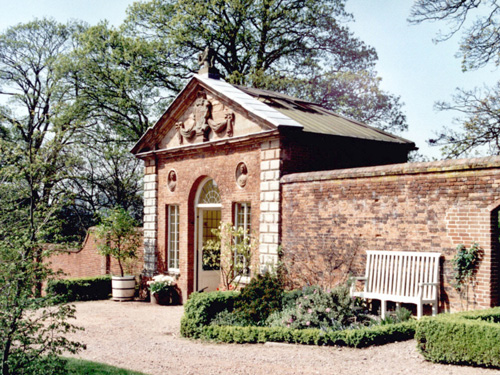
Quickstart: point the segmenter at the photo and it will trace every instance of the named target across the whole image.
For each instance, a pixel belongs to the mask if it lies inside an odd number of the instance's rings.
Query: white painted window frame
[[[169,273],[176,274],[180,273],[179,263],[180,253],[179,244],[180,246],[179,235],[179,205],[168,205],[167,208],[167,264]],[[177,265],[177,267],[172,267],[171,260],[172,262],[171,253],[173,252],[175,253],[174,266]],[[172,233],[172,213],[174,217],[174,230]],[[172,249],[172,245],[175,245],[175,249]]]

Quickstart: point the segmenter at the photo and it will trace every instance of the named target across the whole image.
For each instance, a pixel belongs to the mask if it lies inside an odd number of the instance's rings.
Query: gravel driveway
[[[127,368],[153,375],[200,374],[265,375],[318,374],[380,375],[395,374],[429,375],[442,374],[458,375],[497,374],[498,370],[432,364],[425,361],[415,348],[415,341],[411,341],[361,349],[330,347],[318,347],[275,343],[238,345],[234,344],[219,344],[187,340],[180,337],[179,333],[180,321],[183,311],[183,306],[159,306],[143,302],[128,302],[97,301],[76,303],[77,313],[76,324],[86,329],[71,337],[87,344],[87,350],[77,356],[81,358]]]

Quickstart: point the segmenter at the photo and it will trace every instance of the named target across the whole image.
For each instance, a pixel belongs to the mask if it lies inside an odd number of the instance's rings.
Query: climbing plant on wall
[[[477,267],[481,259],[482,251],[478,243],[474,242],[469,249],[463,244],[457,245],[457,252],[452,261],[454,273],[454,287],[459,292],[462,309],[464,305],[464,300],[467,311],[469,304],[469,287],[474,284]]]

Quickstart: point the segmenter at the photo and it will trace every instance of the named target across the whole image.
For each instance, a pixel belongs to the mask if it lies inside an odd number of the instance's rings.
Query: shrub
[[[290,328],[312,328],[335,329],[345,329],[352,321],[354,317],[353,305],[353,301],[349,294],[349,290],[347,286],[339,286],[331,290],[326,291],[317,286],[309,288],[299,295],[295,303],[295,309],[288,307],[289,314],[283,314],[283,324]]]
[[[380,324],[383,325],[399,323],[403,322],[408,321],[411,319],[412,315],[411,311],[403,307],[402,308],[396,309],[396,311],[380,321]]]
[[[366,328],[338,331],[330,331],[326,332],[320,329],[293,329],[281,327],[263,327],[249,326],[245,327],[233,326],[220,326],[212,325],[204,327],[200,331],[199,337],[205,339],[221,342],[234,343],[250,343],[281,342],[311,345],[333,345],[355,347],[359,348],[374,345],[382,345],[393,342],[408,340],[413,338],[415,333],[415,320],[410,322],[400,323],[392,325],[365,327]]]
[[[184,314],[181,320],[181,334],[185,337],[191,337],[198,338],[203,327],[209,325],[212,320],[217,316],[217,314],[225,310],[229,311],[233,311],[234,302],[239,292],[229,291],[224,292],[192,293],[184,306]]]
[[[267,273],[263,275],[258,275],[251,280],[249,284],[242,289],[240,294],[236,300],[234,305],[236,314],[240,315],[242,319],[253,323],[256,325],[263,325],[270,314],[281,309],[282,304],[283,292],[282,284],[276,276]]]
[[[426,359],[435,362],[468,365],[476,365],[490,367],[500,367],[500,325],[500,307],[488,310],[465,312],[454,314],[442,314],[432,318],[424,318],[418,322],[415,338],[419,349]]]
[[[237,314],[230,314],[233,309],[235,301],[238,297],[239,292],[227,292],[193,293],[185,304],[185,311],[181,321],[181,335],[184,337],[199,338],[231,343],[259,343],[269,341],[317,345],[339,345],[355,347],[362,347],[412,339],[415,332],[415,321],[412,321],[390,325],[368,327],[359,329],[348,329],[341,331],[314,329],[292,329],[284,327],[237,326]],[[278,310],[269,316],[268,322],[272,321],[275,316],[280,315]],[[215,323],[223,323],[226,325],[219,325]]]
[[[51,280],[48,283],[46,291],[49,294],[60,296],[63,302],[82,301],[99,300],[108,299],[111,292],[111,277],[106,275],[107,276],[102,276],[83,278]]]

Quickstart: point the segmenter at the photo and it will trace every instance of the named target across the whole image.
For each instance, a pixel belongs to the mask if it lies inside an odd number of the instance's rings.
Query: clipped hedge
[[[491,367],[500,368],[500,307],[492,309],[452,314],[442,314],[432,318],[425,318],[418,322],[415,336],[418,348],[426,359],[434,362],[454,364]]]
[[[192,293],[184,306],[184,314],[181,320],[181,324],[180,333],[185,337],[199,338],[200,337],[204,327],[210,324],[210,323],[218,313],[224,310],[232,311],[234,306],[235,299],[239,292],[227,292]]]
[[[111,276],[107,275],[103,276],[70,279],[50,280],[48,283],[46,290],[48,294],[54,294],[60,296],[62,301],[67,302],[80,301],[101,300],[110,298],[111,290]]]
[[[366,328],[338,331],[325,331],[318,329],[291,329],[283,327],[266,327],[248,326],[244,327],[208,325],[217,313],[226,309],[231,310],[238,292],[214,292],[210,293],[192,293],[185,305],[185,312],[181,322],[181,333],[182,337],[196,338],[231,343],[251,343],[278,342],[313,345],[334,345],[356,347],[364,347],[374,345],[381,345],[392,342],[408,340],[414,338],[416,321],[412,321],[390,325],[371,326]]]

